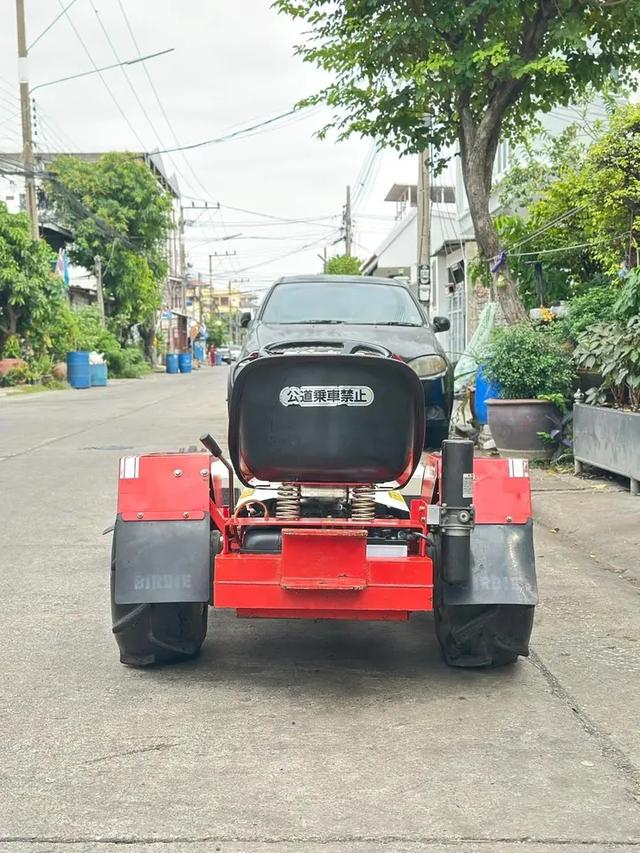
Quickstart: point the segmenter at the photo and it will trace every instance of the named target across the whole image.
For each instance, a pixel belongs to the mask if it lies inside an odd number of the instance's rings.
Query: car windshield
[[[277,324],[314,324],[396,325],[419,326],[425,325],[419,311],[408,292],[403,286],[347,281],[330,282],[294,282],[282,284],[275,287],[266,304],[261,318],[263,322]]]

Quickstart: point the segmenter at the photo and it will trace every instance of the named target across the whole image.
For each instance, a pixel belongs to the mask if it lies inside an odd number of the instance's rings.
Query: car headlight
[[[445,372],[447,368],[447,362],[441,355],[427,355],[411,360],[408,364],[420,378],[427,378],[433,376],[439,375]]]

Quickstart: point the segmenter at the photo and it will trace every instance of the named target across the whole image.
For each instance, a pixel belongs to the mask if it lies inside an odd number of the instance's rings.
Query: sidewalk
[[[534,498],[534,517],[537,524],[554,533],[581,553],[640,589],[640,498],[631,496],[626,485],[604,477],[591,479],[539,469],[532,469],[531,475]]]

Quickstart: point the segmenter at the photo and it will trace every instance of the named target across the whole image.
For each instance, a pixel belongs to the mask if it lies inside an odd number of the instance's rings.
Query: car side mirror
[[[240,320],[240,325],[244,330],[248,327],[251,322],[252,317],[250,312],[242,312]]]
[[[435,332],[437,333],[449,331],[451,326],[450,321],[448,317],[440,316],[435,316],[432,321],[432,324]]]

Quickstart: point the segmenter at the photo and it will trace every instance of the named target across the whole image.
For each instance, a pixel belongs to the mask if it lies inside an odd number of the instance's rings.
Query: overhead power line
[[[74,4],[78,0],[70,0],[67,6],[62,9],[62,10],[53,20],[35,39],[28,47],[28,52],[30,52],[35,46],[53,27],[57,22]]]
[[[130,63],[122,63],[118,52],[113,41],[110,36],[108,31],[105,26],[93,0],[89,0],[91,6],[95,14],[100,27],[111,50],[117,62],[117,67],[121,67],[122,72],[127,84],[133,95],[143,115],[147,121],[154,135],[158,141],[162,145],[161,137],[147,111],[144,104],[139,95],[136,88],[132,82],[125,65],[137,63],[142,61],[143,57],[139,56]]]
[[[64,6],[62,0],[57,0],[63,11],[62,12],[65,16],[75,35],[94,68],[100,79],[123,119],[133,134],[141,148],[144,151],[146,147],[130,120],[99,69],[92,55],[75,25],[69,13],[68,8]]]
[[[180,147],[181,143],[158,92],[148,67],[143,63],[143,68],[144,72],[159,108],[169,130],[170,134],[175,146]],[[136,37],[122,0],[118,0],[118,4],[126,26],[135,49],[140,57],[142,52]],[[195,185],[203,189],[207,195],[208,192],[190,162],[185,153],[181,151],[180,153],[185,164],[188,170],[195,180]],[[169,154],[169,159],[176,171],[179,171]]]
[[[92,70],[67,76],[43,83],[37,85],[31,88],[31,93],[37,90],[53,85],[73,80],[80,79],[93,74],[118,68],[122,68],[123,72],[125,71],[124,66],[130,66],[168,53],[173,52],[174,48],[169,48],[146,56],[129,60],[120,61],[119,57],[116,63],[101,67],[96,67]]]
[[[185,151],[192,150],[210,145],[222,143],[237,138],[242,137],[255,131],[274,124],[301,111],[296,107],[278,115],[222,136],[205,140],[199,142],[186,145],[180,145],[170,148],[160,150],[154,153],[172,153],[178,151]]]

